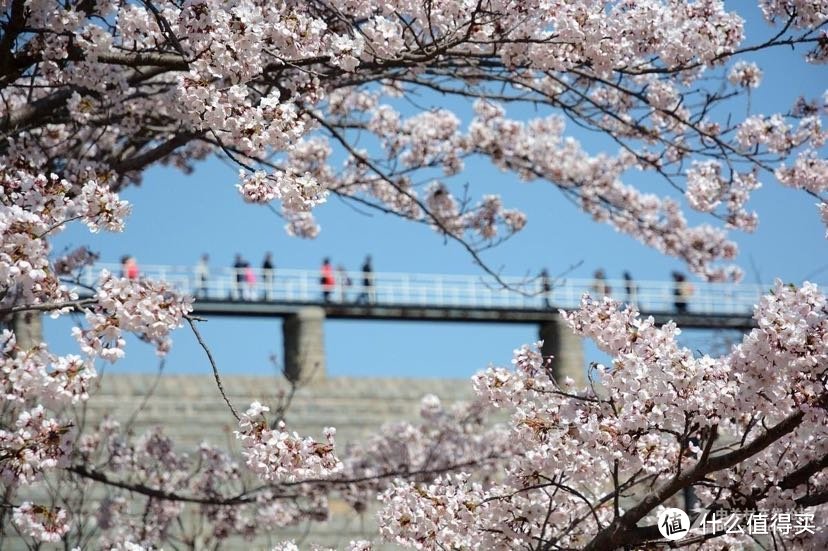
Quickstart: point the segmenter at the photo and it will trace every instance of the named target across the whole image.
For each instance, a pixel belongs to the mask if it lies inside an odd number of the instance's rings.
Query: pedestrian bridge
[[[195,266],[141,265],[141,277],[166,281],[179,291],[196,296],[195,314],[206,316],[259,316],[282,317],[291,316],[302,306],[318,306],[324,309],[326,317],[334,319],[388,319],[434,321],[466,321],[520,323],[540,323],[554,319],[558,310],[576,308],[584,292],[594,295],[594,280],[563,278],[555,282],[551,291],[542,294],[540,278],[502,276],[499,282],[488,276],[417,273],[373,272],[371,278],[372,285],[365,287],[363,273],[336,274],[336,284],[330,288],[329,301],[324,301],[319,270],[286,269],[278,268],[270,274],[254,268],[255,283],[246,282],[243,274],[232,268],[212,268],[205,282],[198,279]],[[753,306],[772,285],[694,282],[685,312],[677,312],[675,304],[675,283],[671,281],[635,281],[630,293],[624,280],[606,280],[611,296],[620,301],[635,304],[643,314],[654,316],[659,323],[674,319],[681,327],[746,329],[753,326]],[[122,266],[115,264],[98,264],[83,275],[83,284],[93,285],[102,269],[118,274]]]
[[[570,377],[579,385],[585,384],[586,375],[582,341],[560,320],[559,310],[576,309],[584,292],[595,295],[593,280],[566,278],[554,282],[549,293],[542,293],[542,281],[536,277],[501,277],[499,281],[484,275],[463,275],[375,272],[370,275],[370,285],[365,285],[363,272],[335,273],[336,284],[324,290],[319,270],[277,269],[270,273],[253,268],[254,281],[248,281],[244,273],[231,268],[212,268],[206,280],[199,277],[195,266],[142,265],[139,276],[167,282],[178,291],[195,296],[194,315],[208,318],[219,316],[282,318],[284,372],[290,380],[321,384],[325,379],[324,323],[326,319],[406,320],[413,321],[515,323],[537,325],[543,354],[555,357],[552,367],[557,376]],[[671,281],[636,281],[629,291],[624,280],[606,280],[611,296],[621,301],[635,304],[644,315],[651,315],[659,325],[671,320],[684,328],[748,330],[756,325],[752,317],[754,306],[771,285],[693,282],[693,292],[682,311],[677,310],[675,302],[675,283]],[[87,269],[79,281],[82,285],[93,286],[104,269],[117,274],[122,270],[118,264],[98,264]]]

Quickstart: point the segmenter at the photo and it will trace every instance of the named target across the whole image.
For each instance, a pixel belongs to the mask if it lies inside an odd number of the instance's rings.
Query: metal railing
[[[483,276],[410,273],[375,272],[370,275],[371,285],[365,285],[363,272],[334,273],[335,285],[322,285],[320,271],[277,268],[270,273],[260,269],[251,269],[254,280],[249,282],[246,271],[230,268],[212,269],[204,280],[200,277],[195,266],[141,265],[140,277],[165,281],[179,291],[200,299],[289,303],[323,303],[327,297],[328,302],[350,304],[357,303],[410,306],[517,309],[576,308],[585,291],[596,296],[595,281],[569,278],[562,280],[547,293],[541,292],[541,280],[522,277],[501,277],[505,287]],[[750,314],[761,295],[767,292],[771,285],[692,282],[693,292],[686,299],[688,312],[696,314],[725,315],[741,315]],[[630,293],[624,280],[605,280],[611,296],[619,300],[636,304],[642,312],[668,312],[676,310],[675,282],[669,281],[635,281]],[[119,275],[123,268],[117,264],[99,264],[86,269],[80,280],[83,284],[94,285],[103,269]]]

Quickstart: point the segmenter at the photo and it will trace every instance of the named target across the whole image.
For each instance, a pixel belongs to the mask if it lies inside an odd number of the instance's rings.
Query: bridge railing
[[[568,278],[561,281],[547,294],[542,293],[538,278],[502,277],[506,287],[481,276],[385,272],[373,273],[370,286],[364,285],[362,272],[335,273],[335,285],[326,288],[322,285],[319,271],[277,268],[270,275],[261,269],[251,269],[256,282],[248,283],[244,272],[229,268],[212,268],[208,277],[201,281],[194,266],[141,265],[139,276],[166,281],[180,292],[194,295],[197,299],[300,303],[324,302],[323,291],[329,290],[329,301],[336,303],[366,302],[376,304],[445,307],[529,309],[546,309],[547,300],[552,308],[576,308],[584,292],[596,295],[594,280]],[[771,285],[735,284],[692,282],[693,293],[686,299],[688,312],[703,314],[749,314],[761,295],[767,292]],[[605,280],[611,296],[621,301],[635,303],[642,312],[668,312],[676,309],[675,283],[671,281],[635,281],[629,293],[625,280]],[[119,275],[122,269],[119,264],[99,264],[86,270],[81,282],[93,286],[103,269]]]

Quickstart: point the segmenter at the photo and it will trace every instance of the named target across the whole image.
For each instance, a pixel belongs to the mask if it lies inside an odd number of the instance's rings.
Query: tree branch
[[[741,448],[719,456],[709,457],[714,437],[708,439],[701,457],[694,467],[678,477],[672,479],[655,490],[604,529],[600,530],[584,549],[590,551],[607,551],[629,544],[633,536],[636,523],[665,500],[684,488],[701,479],[709,473],[729,468],[760,452],[799,426],[804,416],[804,412],[796,411]]]
[[[241,418],[229,399],[224,389],[217,366],[212,354],[195,325],[194,318],[188,315],[184,317],[186,318],[199,344],[205,352],[211,365],[215,381],[216,381],[218,389],[222,397],[228,406],[231,412],[238,422]]]

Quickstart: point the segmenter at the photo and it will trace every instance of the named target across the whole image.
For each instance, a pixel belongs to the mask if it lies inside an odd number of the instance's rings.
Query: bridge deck
[[[303,306],[318,306],[323,308],[328,319],[363,319],[409,321],[502,323],[537,324],[557,320],[557,309],[526,309],[447,306],[418,306],[402,304],[381,304],[365,305],[341,303],[325,303],[320,301],[292,302],[243,301],[199,299],[194,303],[194,315],[209,317],[285,317],[296,313]],[[681,313],[665,311],[661,312],[643,312],[644,316],[652,315],[659,326],[671,320],[683,328],[733,329],[745,330],[755,327],[755,322],[750,314],[729,314]]]
[[[195,314],[205,316],[259,316],[284,317],[307,305],[322,306],[330,319],[355,319],[529,323],[541,323],[554,319],[559,309],[571,310],[577,307],[583,294],[600,295],[602,289],[619,301],[633,303],[646,315],[652,315],[659,324],[674,319],[681,327],[746,329],[754,326],[752,315],[755,304],[771,285],[692,282],[691,292],[683,299],[677,299],[677,285],[671,281],[588,280],[569,278],[554,282],[551,289],[544,293],[541,280],[536,277],[503,277],[498,281],[479,275],[452,275],[442,274],[334,272],[335,285],[323,285],[318,270],[277,269],[268,273],[260,269],[236,270],[232,268],[212,269],[207,275],[193,266],[141,266],[141,277],[165,281],[178,290],[196,297]],[[80,281],[86,285],[94,285],[103,269],[118,274],[122,266],[101,264],[88,269]]]

